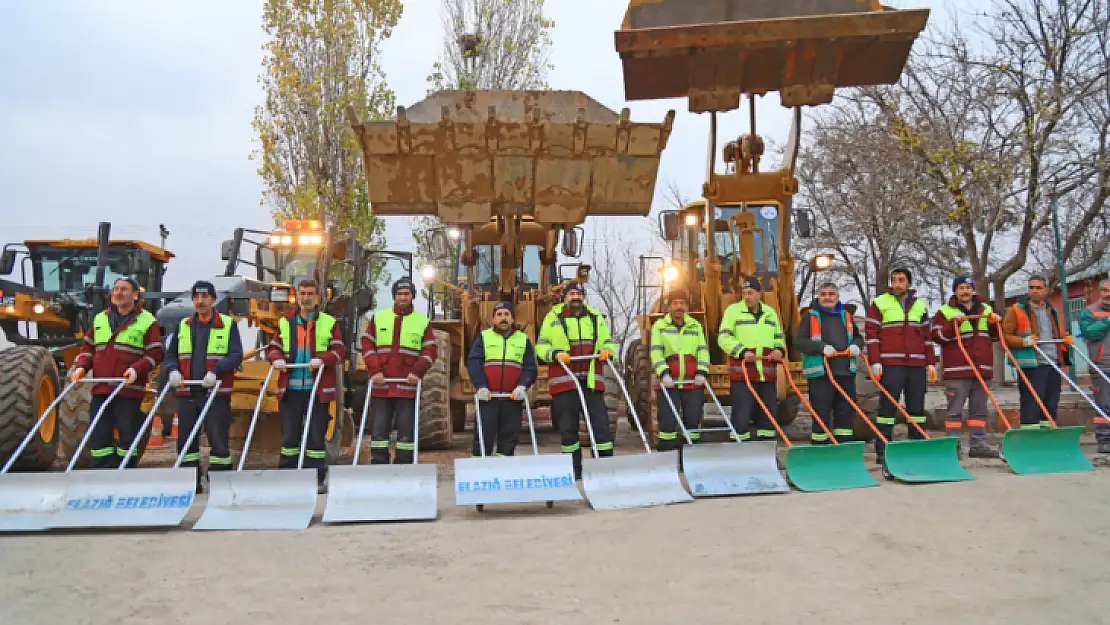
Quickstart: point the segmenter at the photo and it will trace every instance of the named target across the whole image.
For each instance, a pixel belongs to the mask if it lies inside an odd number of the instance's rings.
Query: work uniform
[[[557,354],[566,353],[572,357],[599,354],[603,349],[615,354],[616,348],[605,320],[598,311],[584,304],[579,315],[571,315],[564,302],[555,305],[543,320],[536,348],[539,359],[548,364],[548,382],[552,400],[552,414],[558,424],[562,452],[571,454],[576,477],[581,475],[581,451],[578,426],[583,407],[575,387],[575,378],[581,386],[586,405],[586,414],[595,435],[597,455],[604,457],[613,456],[613,439],[604,398],[603,365],[597,358],[571,361],[568,365],[573,375],[568,375],[562,364],[557,361]]]
[[[437,355],[434,335],[427,317],[411,308],[406,311],[395,308],[374,312],[360,341],[368,376],[382,373],[386,379],[404,379],[411,373],[422,379],[434,363]],[[416,422],[415,405],[417,386],[402,382],[398,383],[388,382],[381,385],[372,385],[371,392],[372,427],[371,432],[371,464],[388,464],[390,435],[395,427],[397,431],[394,464],[411,464],[415,447],[414,430]]]
[[[181,320],[176,333],[167,344],[167,354],[163,366],[167,374],[177,371],[188,381],[200,381],[210,372],[218,378],[220,386],[205,418],[203,427],[210,446],[209,470],[231,470],[232,460],[229,445],[229,432],[231,420],[230,398],[233,391],[235,372],[242,364],[243,350],[236,322],[229,316],[216,313],[204,321],[196,314]],[[199,386],[180,386],[176,391],[179,433],[178,440],[178,453],[192,429],[209,396],[209,389]],[[193,439],[183,458],[182,467],[198,467],[198,482],[200,478],[200,434]]]
[[[534,383],[537,373],[537,366],[534,349],[526,334],[514,325],[506,336],[491,327],[481,332],[470,348],[467,360],[467,368],[472,384],[478,389],[486,388],[493,394],[510,394],[518,387],[528,388]],[[484,455],[513,456],[519,439],[522,421],[522,402],[511,398],[492,398],[479,403],[481,430],[485,445]],[[483,455],[479,445],[478,429],[476,428],[471,452],[475,456]]]
[[[1079,318],[1079,328],[1087,343],[1089,359],[1104,373],[1110,376],[1110,306],[1104,306],[1100,301],[1084,309]],[[1110,384],[1096,372],[1091,372],[1092,389],[1095,401],[1102,410],[1110,415]],[[1096,413],[1094,417],[1094,428],[1099,453],[1110,453],[1110,421]]]
[[[651,332],[650,356],[654,373],[658,379],[655,384],[658,414],[658,451],[668,451],[681,446],[685,439],[677,431],[677,418],[663,394],[667,394],[680,413],[686,430],[700,429],[705,393],[704,389],[698,384],[676,384],[671,388],[663,388],[659,382],[667,375],[674,382],[693,380],[697,374],[708,380],[710,357],[703,328],[697,320],[688,315],[683,315],[678,323],[672,314],[668,314],[654,322]],[[701,432],[690,432],[689,437],[694,444],[700,440]]]
[[[126,314],[121,314],[115,306],[96,315],[91,328],[84,337],[80,352],[71,366],[89,371],[92,378],[122,378],[128,369],[135,370],[136,379],[124,387],[107,408],[89,436],[89,445],[93,468],[116,468],[124,461],[143,421],[141,405],[149,375],[163,358],[164,350],[159,328],[154,315],[137,305]],[[90,419],[94,418],[115,388],[117,384],[95,384],[91,392]],[[127,467],[138,466],[138,457],[128,458]]]
[[[816,414],[832,432],[838,442],[850,442],[854,434],[855,411],[850,402],[856,401],[856,359],[849,356],[839,356],[829,359],[829,367],[832,371],[835,381],[844,391],[846,397],[839,392],[828,377],[824,362],[824,350],[828,345],[838,352],[846,351],[852,344],[862,349],[864,345],[863,338],[856,330],[852,316],[839,301],[834,309],[824,309],[815,298],[807,310],[803,311],[795,332],[794,345],[803,355],[803,375],[808,381],[809,400]],[[811,444],[831,444],[829,436],[820,426],[812,427]]]
[[[947,405],[945,427],[947,435],[957,437],[961,435],[964,420],[965,406],[969,404],[970,411],[967,421],[972,449],[980,448],[987,444],[986,426],[988,415],[988,401],[987,392],[978,381],[975,375],[976,370],[985,382],[993,378],[993,342],[999,339],[999,329],[996,324],[991,324],[988,318],[993,312],[992,306],[981,302],[976,295],[969,308],[962,307],[953,295],[946,305],[942,306],[934,317],[932,323],[932,335],[935,342],[941,346],[943,373],[946,389]],[[959,348],[952,320],[961,316],[980,316],[979,320],[966,320],[959,326],[959,337],[973,362],[968,362]]]
[[[279,331],[267,348],[267,359],[272,363],[282,359],[288,364],[308,364],[314,357],[322,362],[323,370],[314,402],[310,402],[312,389],[317,372],[307,367],[282,370],[279,375],[279,411],[281,423],[282,441],[279,464],[280,469],[297,468],[301,454],[301,441],[306,417],[310,419],[307,444],[304,453],[303,467],[317,469],[318,480],[322,483],[326,470],[326,437],[330,418],[329,405],[337,399],[337,371],[346,354],[339,326],[334,317],[322,312],[312,312],[305,317],[298,305],[279,321]],[[313,403],[311,416],[307,414],[309,403]]]
[[[1030,385],[1019,384],[1020,402],[1020,422],[1022,428],[1052,427],[1052,422],[1044,415],[1036,398],[1040,399],[1051,418],[1056,419],[1061,390],[1062,378],[1049,362],[1059,367],[1069,365],[1068,349],[1064,344],[1046,345],[1041,349],[1043,356],[1032,346],[1025,346],[1025,337],[1036,336],[1039,340],[1062,339],[1065,335],[1060,317],[1056,309],[1046,302],[1039,308],[1024,298],[1008,308],[1003,324],[1003,338]]]
[[[786,352],[783,330],[777,314],[772,307],[760,301],[758,310],[753,312],[743,300],[731,305],[727,308],[720,324],[718,342],[721,349],[728,354],[731,404],[731,423],[741,440],[749,440],[753,412],[755,414],[756,438],[763,440],[775,440],[776,431],[768,415],[759,407],[744,378],[745,367],[753,388],[771,415],[777,411],[777,363],[769,362],[765,363],[764,358],[777,348],[785,358]],[[747,353],[753,353],[757,360],[751,363],[744,362]]]
[[[925,302],[916,298],[914,290],[909,290],[901,301],[891,293],[883,293],[873,300],[866,318],[866,330],[868,357],[872,365],[882,365],[882,374],[878,381],[897,402],[903,395],[906,412],[922,429],[926,426],[925,397],[927,389],[927,366],[935,366],[936,356],[930,330],[930,322]],[[878,430],[891,441],[897,412],[893,402],[882,393],[876,420]],[[875,442],[875,450],[880,463],[885,456],[885,444],[877,438]],[[908,439],[916,440],[924,438],[917,428],[907,425]]]

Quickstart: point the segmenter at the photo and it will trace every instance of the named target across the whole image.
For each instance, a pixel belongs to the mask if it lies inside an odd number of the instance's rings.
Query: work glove
[[[675,384],[672,378],[669,374],[664,374],[660,380],[660,385],[665,388],[674,388]]]
[[[607,361],[611,358],[613,354],[611,350],[605,349],[601,349],[598,355],[599,359],[603,362]]]
[[[272,365],[273,368],[279,371],[284,370],[286,367],[287,362],[283,359],[279,359],[274,361]]]
[[[699,374],[695,375],[694,379],[696,383],[702,386],[707,386],[707,380],[703,374],[699,373]]]
[[[773,349],[768,356],[769,359],[773,361],[781,361],[783,357],[783,352],[778,349]]]
[[[878,363],[873,363],[871,369],[872,377],[877,380],[881,378],[883,372],[883,368],[882,364]]]
[[[126,380],[127,384],[133,384],[137,380],[138,374],[133,368],[129,368],[124,372],[123,376]]]
[[[312,358],[309,363],[309,368],[314,371],[321,368],[323,364],[322,360],[318,358]]]
[[[746,362],[751,363],[755,362],[756,359],[754,351],[749,350],[744,354],[743,359]]]
[[[406,380],[408,384],[413,386],[417,385],[420,381],[420,377],[413,373],[407,375]]]
[[[84,368],[78,367],[73,369],[70,375],[70,380],[75,382],[81,379],[85,376],[86,372]]]
[[[483,388],[478,389],[475,396],[480,401],[489,401],[491,397],[491,394],[488,388],[483,387]]]
[[[182,374],[178,371],[174,369],[169,375],[167,379],[167,385],[172,388],[179,387],[183,385],[184,381]]]
[[[384,385],[385,381],[385,377],[383,373],[379,372],[371,376],[371,381],[374,385],[379,386]]]
[[[992,312],[988,316],[988,322],[996,324],[1001,323],[1002,319],[998,314]]]
[[[526,387],[522,386],[516,386],[512,392],[512,399],[519,401],[524,401],[527,396],[527,391]]]
[[[1028,347],[1032,347],[1037,344],[1037,340],[1038,340],[1036,336],[1031,335],[1024,338],[1023,341],[1023,346]]]
[[[836,352],[835,348],[830,345],[826,345],[823,349],[823,354],[826,358],[830,358],[834,356]]]
[[[217,376],[212,371],[207,372],[202,381],[202,386],[205,388],[210,388],[214,387],[218,380]]]
[[[1068,334],[1064,336],[1063,340],[1065,344],[1069,346],[1073,346],[1075,342],[1074,338],[1072,335]]]
[[[848,350],[851,357],[855,358],[860,355],[861,351],[858,345],[853,344],[848,346]]]
[[[933,383],[937,382],[938,377],[936,367],[933,365],[929,365],[927,366],[929,381]]]
[[[565,365],[569,365],[571,361],[571,357],[569,353],[565,352],[558,352],[555,356],[556,360],[561,363]]]

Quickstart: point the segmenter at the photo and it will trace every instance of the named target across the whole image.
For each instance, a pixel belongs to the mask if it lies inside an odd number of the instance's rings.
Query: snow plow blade
[[[834,445],[793,446],[787,452],[785,462],[786,473],[791,482],[800,490],[810,492],[849,489],[878,486],[879,482],[868,473],[863,457],[864,449],[864,442],[847,442]]]
[[[1094,467],[1081,450],[1079,441],[1085,427],[1079,426],[1036,429],[1011,429],[1004,434],[1001,450],[1001,456],[1014,472],[1021,475],[1091,471]]]
[[[744,442],[702,443],[683,447],[682,452],[683,471],[692,493],[696,497],[774,493],[789,492],[789,487],[778,469],[776,457],[776,443],[764,441],[748,441]]]
[[[886,467],[892,478],[905,482],[916,483],[946,482],[974,480],[973,476],[962,467],[959,461],[958,451],[959,439],[955,437],[945,437],[922,440],[891,441],[887,444],[885,452]]]

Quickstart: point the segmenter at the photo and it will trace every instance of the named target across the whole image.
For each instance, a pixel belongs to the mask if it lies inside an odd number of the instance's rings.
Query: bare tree
[[[599,226],[588,252],[592,268],[588,290],[588,300],[606,316],[613,339],[618,348],[617,356],[623,356],[629,343],[640,335],[637,317],[644,312],[639,300],[655,294],[640,292],[640,285],[653,284],[648,273],[655,268],[640,261],[640,254],[652,254],[653,249],[633,242],[646,239],[625,228],[615,229],[606,222]]]

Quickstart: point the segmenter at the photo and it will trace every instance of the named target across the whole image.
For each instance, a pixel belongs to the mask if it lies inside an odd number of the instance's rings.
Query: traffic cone
[[[178,436],[178,417],[175,412],[172,423],[171,432],[168,438],[175,440],[177,440]]]
[[[147,444],[147,448],[164,448],[165,444],[161,419],[160,415],[155,415],[151,428],[151,434]]]

